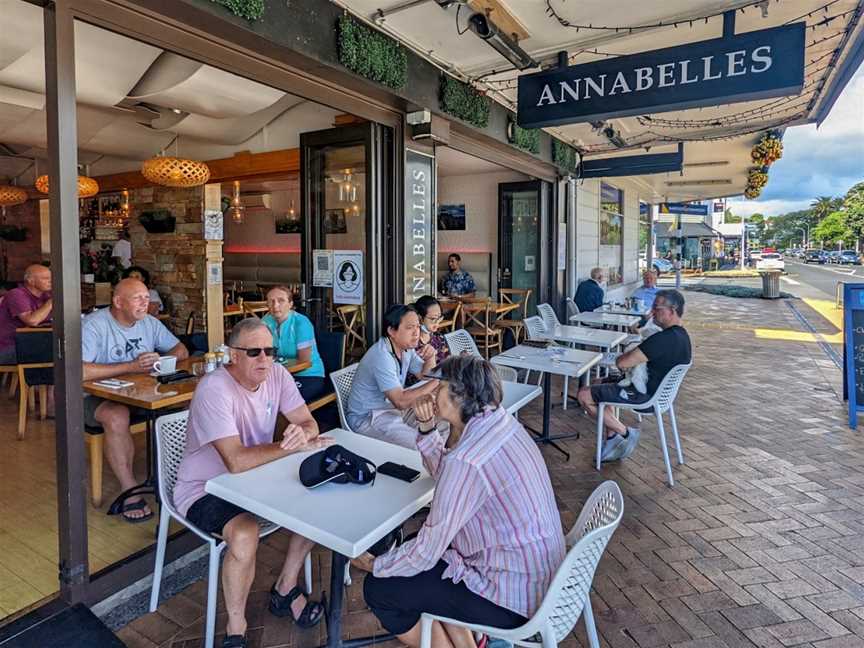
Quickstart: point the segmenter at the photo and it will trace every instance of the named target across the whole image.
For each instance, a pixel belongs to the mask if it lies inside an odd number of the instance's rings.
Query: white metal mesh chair
[[[563,562],[559,567],[539,608],[525,625],[511,630],[473,624],[425,613],[421,617],[421,648],[431,648],[432,623],[436,621],[466,628],[508,641],[520,646],[555,647],[569,635],[581,615],[584,617],[590,648],[600,648],[590,602],[590,590],[596,568],[612,536],[622,519],[624,507],[621,491],[615,482],[608,480],[595,489],[583,508],[576,524],[566,537],[569,549]]]
[[[514,382],[518,382],[518,372],[515,368],[502,365],[493,365],[493,366],[501,381]]]
[[[353,382],[359,363],[355,363],[342,369],[330,373],[330,378],[334,386],[338,411],[342,427],[347,430],[353,431],[348,424],[346,419],[345,410]]]
[[[444,335],[447,344],[451,355],[458,355],[466,353],[480,357],[482,357],[474,339],[468,331],[464,329],[459,329],[450,333]]]
[[[212,648],[214,644],[217,596],[219,577],[220,557],[227,545],[225,541],[204,532],[182,516],[173,504],[173,494],[179,468],[185,451],[188,410],[159,417],[155,425],[158,479],[160,502],[160,517],[154,571],[149,611],[156,611],[159,601],[159,595],[170,521],[172,517],[207,543],[209,547],[208,590],[205,626],[205,648]],[[259,518],[260,538],[279,530],[278,526]],[[307,593],[311,592],[311,559],[307,554],[304,565],[305,584]]]
[[[645,402],[638,404],[606,403],[597,403],[597,435],[596,468],[600,470],[603,438],[604,434],[603,417],[605,407],[609,406],[624,410],[636,411],[639,421],[646,415],[653,415],[657,418],[658,434],[666,469],[669,487],[674,486],[674,482],[662,415],[668,411],[673,433],[673,438],[677,454],[678,464],[683,466],[684,460],[673,405],[681,384],[692,364],[682,364],[674,367],[668,372],[661,382],[652,398]]]
[[[566,300],[566,307],[567,323],[569,323],[571,317],[580,313],[578,306],[573,299],[568,297]]]
[[[532,316],[524,319],[524,323],[526,331],[527,340],[546,340],[546,327],[541,317],[537,316]],[[526,370],[525,383],[529,382],[530,378],[531,370]],[[543,372],[538,372],[538,379],[536,384],[538,385],[542,382]]]
[[[547,330],[554,329],[555,326],[560,326],[560,322],[553,308],[549,303],[537,304],[537,310],[545,325]]]

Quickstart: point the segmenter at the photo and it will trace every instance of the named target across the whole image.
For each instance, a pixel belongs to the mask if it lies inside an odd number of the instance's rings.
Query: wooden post
[[[205,185],[204,192],[204,236],[206,240],[206,274],[205,285],[206,319],[209,349],[213,350],[225,342],[224,333],[223,292],[222,270],[223,258],[222,254],[223,244],[223,227],[221,207],[221,183],[213,183]]]

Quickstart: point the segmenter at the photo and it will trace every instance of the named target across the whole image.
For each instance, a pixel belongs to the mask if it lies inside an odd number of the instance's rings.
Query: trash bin
[[[780,297],[780,279],[781,271],[777,270],[769,270],[765,271],[759,271],[762,279],[762,297],[768,299],[776,299]]]

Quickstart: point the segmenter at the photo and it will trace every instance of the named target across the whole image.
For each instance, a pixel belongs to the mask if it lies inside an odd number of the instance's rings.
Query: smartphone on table
[[[377,467],[377,473],[390,476],[409,483],[414,481],[420,476],[420,472],[406,466],[392,462],[385,462]]]

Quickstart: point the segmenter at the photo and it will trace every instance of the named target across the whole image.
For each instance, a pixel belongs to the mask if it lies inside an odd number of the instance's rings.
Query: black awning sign
[[[684,109],[798,94],[804,85],[805,23],[788,25],[637,54],[617,57],[580,65],[558,68],[519,77],[517,123],[525,129]]]

